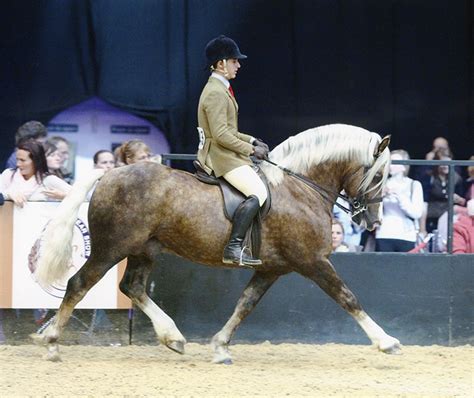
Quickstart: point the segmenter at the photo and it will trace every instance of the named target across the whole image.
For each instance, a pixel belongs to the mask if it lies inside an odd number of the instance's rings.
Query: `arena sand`
[[[385,355],[368,346],[333,344],[318,345],[296,344],[271,344],[267,342],[256,345],[235,345],[231,347],[235,365],[214,365],[210,363],[212,356],[208,345],[191,343],[186,346],[186,355],[180,356],[161,346],[132,346],[110,347],[84,346],[61,346],[63,363],[52,363],[44,360],[45,348],[31,345],[0,346],[0,397],[41,396],[54,397],[59,396],[92,397],[109,396],[204,397],[401,397],[473,397],[473,346],[463,346],[452,348],[437,346],[404,346],[403,355],[393,356]]]

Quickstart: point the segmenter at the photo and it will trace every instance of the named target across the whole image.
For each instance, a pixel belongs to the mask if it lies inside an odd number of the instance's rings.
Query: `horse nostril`
[[[379,220],[375,220],[377,221],[374,221],[373,226],[375,228],[380,227],[381,223]]]

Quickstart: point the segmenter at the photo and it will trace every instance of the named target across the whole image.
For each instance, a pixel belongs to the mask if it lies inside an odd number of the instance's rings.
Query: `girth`
[[[238,206],[245,200],[245,196],[238,190],[221,177],[218,178],[213,175],[207,174],[201,166],[200,162],[194,159],[193,163],[196,169],[195,177],[200,181],[207,184],[219,186],[224,200],[224,213],[227,219],[231,221]],[[267,192],[267,198],[260,210],[260,216],[262,220],[265,218],[269,211],[271,206],[271,196],[268,184],[267,178],[259,168],[256,169],[257,173],[265,185]]]

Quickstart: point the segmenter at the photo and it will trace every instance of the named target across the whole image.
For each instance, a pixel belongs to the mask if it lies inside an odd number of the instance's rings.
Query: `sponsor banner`
[[[10,293],[10,298],[1,296],[0,306],[4,308],[58,308],[64,295],[68,279],[79,270],[90,256],[91,248],[87,217],[88,203],[81,204],[74,228],[72,247],[72,262],[64,279],[56,283],[46,286],[40,286],[36,281],[33,274],[36,266],[35,256],[41,255],[41,237],[46,225],[53,215],[59,203],[55,202],[28,202],[23,209],[8,203],[0,209],[0,221],[8,220],[8,213],[13,208],[10,226],[6,222],[1,226],[0,247],[5,253],[0,253],[0,275],[6,276],[11,275],[10,280],[2,281],[2,286],[8,286],[3,290]],[[129,308],[132,303],[118,290],[118,284],[123,273],[125,262],[118,267],[113,267],[87,294],[76,308],[102,308],[106,309]],[[8,247],[11,243],[11,253],[8,253]]]

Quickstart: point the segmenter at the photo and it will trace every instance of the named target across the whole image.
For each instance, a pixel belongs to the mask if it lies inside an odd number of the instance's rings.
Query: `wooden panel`
[[[12,304],[12,270],[13,248],[13,212],[14,208],[12,202],[5,202],[4,206],[0,206],[0,308],[11,308]]]

